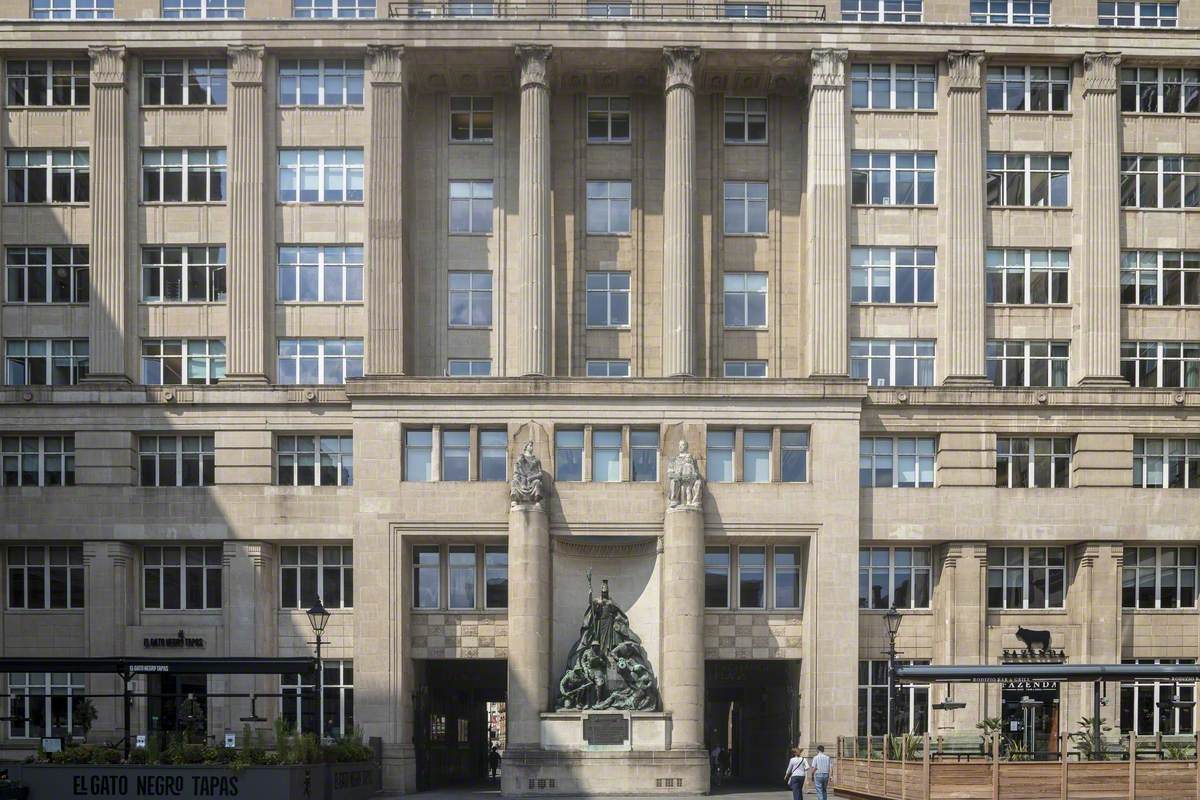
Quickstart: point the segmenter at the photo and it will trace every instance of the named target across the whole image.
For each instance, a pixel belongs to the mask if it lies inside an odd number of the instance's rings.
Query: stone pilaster
[[[696,220],[696,144],[695,67],[701,53],[697,47],[667,47],[664,51],[666,73],[665,86],[665,165],[664,172],[662,314],[663,323],[662,362],[663,376],[688,376],[696,374],[696,326],[695,322],[697,241]]]
[[[848,352],[847,309],[849,301],[848,228],[848,182],[846,70],[848,51],[840,49],[813,50],[808,109],[807,208],[806,221],[808,278],[808,353],[809,373],[814,376],[844,376],[848,374]]]
[[[537,748],[540,744],[540,713],[547,710],[549,699],[551,628],[550,585],[550,548],[548,515],[542,506],[529,504],[511,506],[508,523],[509,575],[509,604],[508,613],[509,635],[507,715],[507,748],[515,750]],[[516,793],[517,787],[505,784],[505,793]]]
[[[222,610],[226,651],[219,655],[234,657],[265,657],[278,655],[278,611],[279,607],[276,547],[272,543],[256,541],[225,541],[222,555],[224,577],[223,606]],[[233,693],[268,693],[278,691],[277,679],[273,676],[257,675],[230,675],[224,677],[225,691]],[[241,729],[237,719],[247,708],[236,705],[247,701],[219,701],[210,710],[210,730],[220,730],[222,725],[234,730]]]
[[[378,376],[405,375],[405,296],[408,283],[405,272],[404,244],[403,137],[406,100],[403,79],[403,46],[369,46],[370,136],[368,151],[367,194],[368,229],[366,302],[368,333],[365,351],[366,374]]]
[[[662,697],[664,710],[672,714],[672,749],[704,748],[705,665],[704,660],[704,518],[701,509],[681,506],[667,510],[664,527],[663,547],[662,634]]]
[[[939,199],[945,222],[941,227],[938,299],[939,338],[937,351],[942,381],[946,383],[986,383],[984,312],[985,308],[984,163],[982,86],[983,54],[978,52],[953,51],[947,57],[947,107],[942,116],[944,123],[940,189],[943,195]]]
[[[1074,202],[1080,210],[1079,244],[1072,265],[1071,290],[1075,300],[1071,359],[1074,376],[1081,383],[1122,384],[1119,366],[1120,330],[1120,219],[1119,176],[1121,118],[1118,93],[1120,54],[1097,52],[1085,54],[1083,61],[1082,153],[1077,157],[1079,165],[1073,169]]]
[[[128,182],[126,172],[126,49],[119,46],[90,47],[92,99],[92,141],[89,161],[91,196],[90,336],[89,381],[129,383],[129,369],[125,345],[125,333],[129,328],[130,312],[128,278],[129,272],[126,268],[126,248],[129,225],[125,215]]]
[[[1078,663],[1111,664],[1120,662],[1122,653],[1121,602],[1123,547],[1122,542],[1092,541],[1078,547],[1078,573],[1072,586],[1078,590],[1067,592],[1069,618],[1080,620]],[[1073,684],[1069,689],[1075,693],[1073,709],[1068,709],[1068,719],[1077,719],[1082,716],[1092,716],[1092,684]],[[1101,709],[1105,724],[1117,725],[1119,706],[1119,683],[1109,682],[1105,691],[1110,703]]]
[[[551,299],[552,279],[550,199],[551,174],[550,97],[548,66],[552,48],[542,45],[521,45],[515,48],[520,68],[520,93],[519,198],[520,232],[516,345],[516,375],[549,375],[551,371],[552,347]]]
[[[228,259],[229,335],[227,343],[227,382],[267,383],[267,353],[273,327],[267,295],[266,252],[265,232],[267,228],[264,150],[265,137],[264,48],[258,45],[236,45],[228,48],[230,90],[229,95],[228,209],[229,213]]]
[[[84,607],[86,640],[86,655],[90,657],[110,657],[126,655],[127,628],[136,621],[134,617],[138,605],[136,549],[131,544],[120,542],[93,541],[83,543],[83,557],[85,572],[85,590]],[[114,740],[124,735],[121,702],[118,698],[97,698],[94,702],[98,712],[96,724],[91,733],[93,741]],[[115,694],[122,691],[120,678],[114,675],[93,674],[87,676],[89,691],[95,694]]]
[[[933,664],[987,664],[986,590],[987,544],[964,542],[946,545],[944,549],[936,548],[935,568],[941,573],[936,576],[933,601],[934,618],[945,622],[934,626]],[[987,694],[985,685],[960,684],[952,687],[954,700],[967,703],[966,708],[952,711],[934,711],[935,717],[931,730],[972,728],[977,720],[986,716],[984,705]],[[938,685],[933,688],[933,703],[945,700],[945,685]]]

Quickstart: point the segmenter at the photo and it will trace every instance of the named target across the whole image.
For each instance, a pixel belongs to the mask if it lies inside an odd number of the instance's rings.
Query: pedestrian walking
[[[722,762],[723,749],[718,743],[709,750],[712,781],[713,785],[718,787],[721,786],[723,773]]]
[[[824,745],[818,745],[816,754],[812,761],[813,779],[817,800],[828,800],[828,786],[831,770],[831,759],[825,752]]]
[[[501,756],[497,747],[493,745],[490,750],[488,758],[491,779],[495,781],[501,762]]]
[[[794,800],[802,800],[804,783],[807,772],[812,768],[808,759],[803,756],[801,749],[797,747],[792,750],[792,756],[789,761],[785,775],[785,781],[791,790]]]

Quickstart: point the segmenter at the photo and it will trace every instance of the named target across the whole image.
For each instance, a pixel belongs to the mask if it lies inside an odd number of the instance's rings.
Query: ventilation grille
[[[528,790],[532,791],[539,790],[551,790],[556,789],[556,779],[552,778],[528,778]]]
[[[683,788],[683,778],[669,778],[657,778],[655,782],[656,788]]]

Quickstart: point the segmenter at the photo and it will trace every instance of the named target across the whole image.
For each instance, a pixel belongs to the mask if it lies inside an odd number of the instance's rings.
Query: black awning
[[[898,680],[927,682],[964,683],[992,683],[1025,680],[1080,682],[1134,680],[1167,682],[1200,680],[1200,664],[1015,664],[1011,665],[926,665],[899,666],[895,669]]]
[[[0,661],[0,672],[50,672],[140,674],[307,674],[316,671],[317,659],[309,657],[234,657],[194,658],[114,657],[106,658],[2,657]]]

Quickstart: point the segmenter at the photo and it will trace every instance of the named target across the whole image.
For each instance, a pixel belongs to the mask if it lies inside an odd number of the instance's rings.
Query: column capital
[[[231,84],[253,85],[263,83],[265,47],[261,45],[242,44],[228,47],[227,52],[229,62],[228,77]]]
[[[91,74],[90,79],[92,86],[124,86],[126,67],[126,48],[122,46],[92,46],[87,49],[91,60]]]
[[[1118,89],[1118,67],[1121,61],[1121,54],[1114,52],[1088,52],[1083,55],[1084,75],[1084,85],[1083,89],[1085,94],[1097,92],[1106,93],[1115,93]]]
[[[373,84],[403,84],[403,62],[405,51],[404,45],[397,45],[372,44],[367,46],[369,66],[369,81]]]
[[[695,67],[700,57],[700,48],[691,46],[663,47],[663,52],[666,70],[665,85],[664,90],[668,91],[677,86],[683,86],[690,89],[695,89]]]
[[[982,85],[984,54],[980,51],[951,51],[947,53],[948,77],[948,89],[952,91],[962,90],[981,91]]]
[[[520,87],[523,89],[530,85],[536,85],[548,88],[549,84],[549,61],[552,55],[553,48],[548,45],[532,44],[521,44],[514,47],[520,69]]]
[[[811,87],[844,88],[846,81],[846,64],[848,60],[848,50],[844,49],[822,48],[813,50],[811,54],[811,74],[810,83]]]

